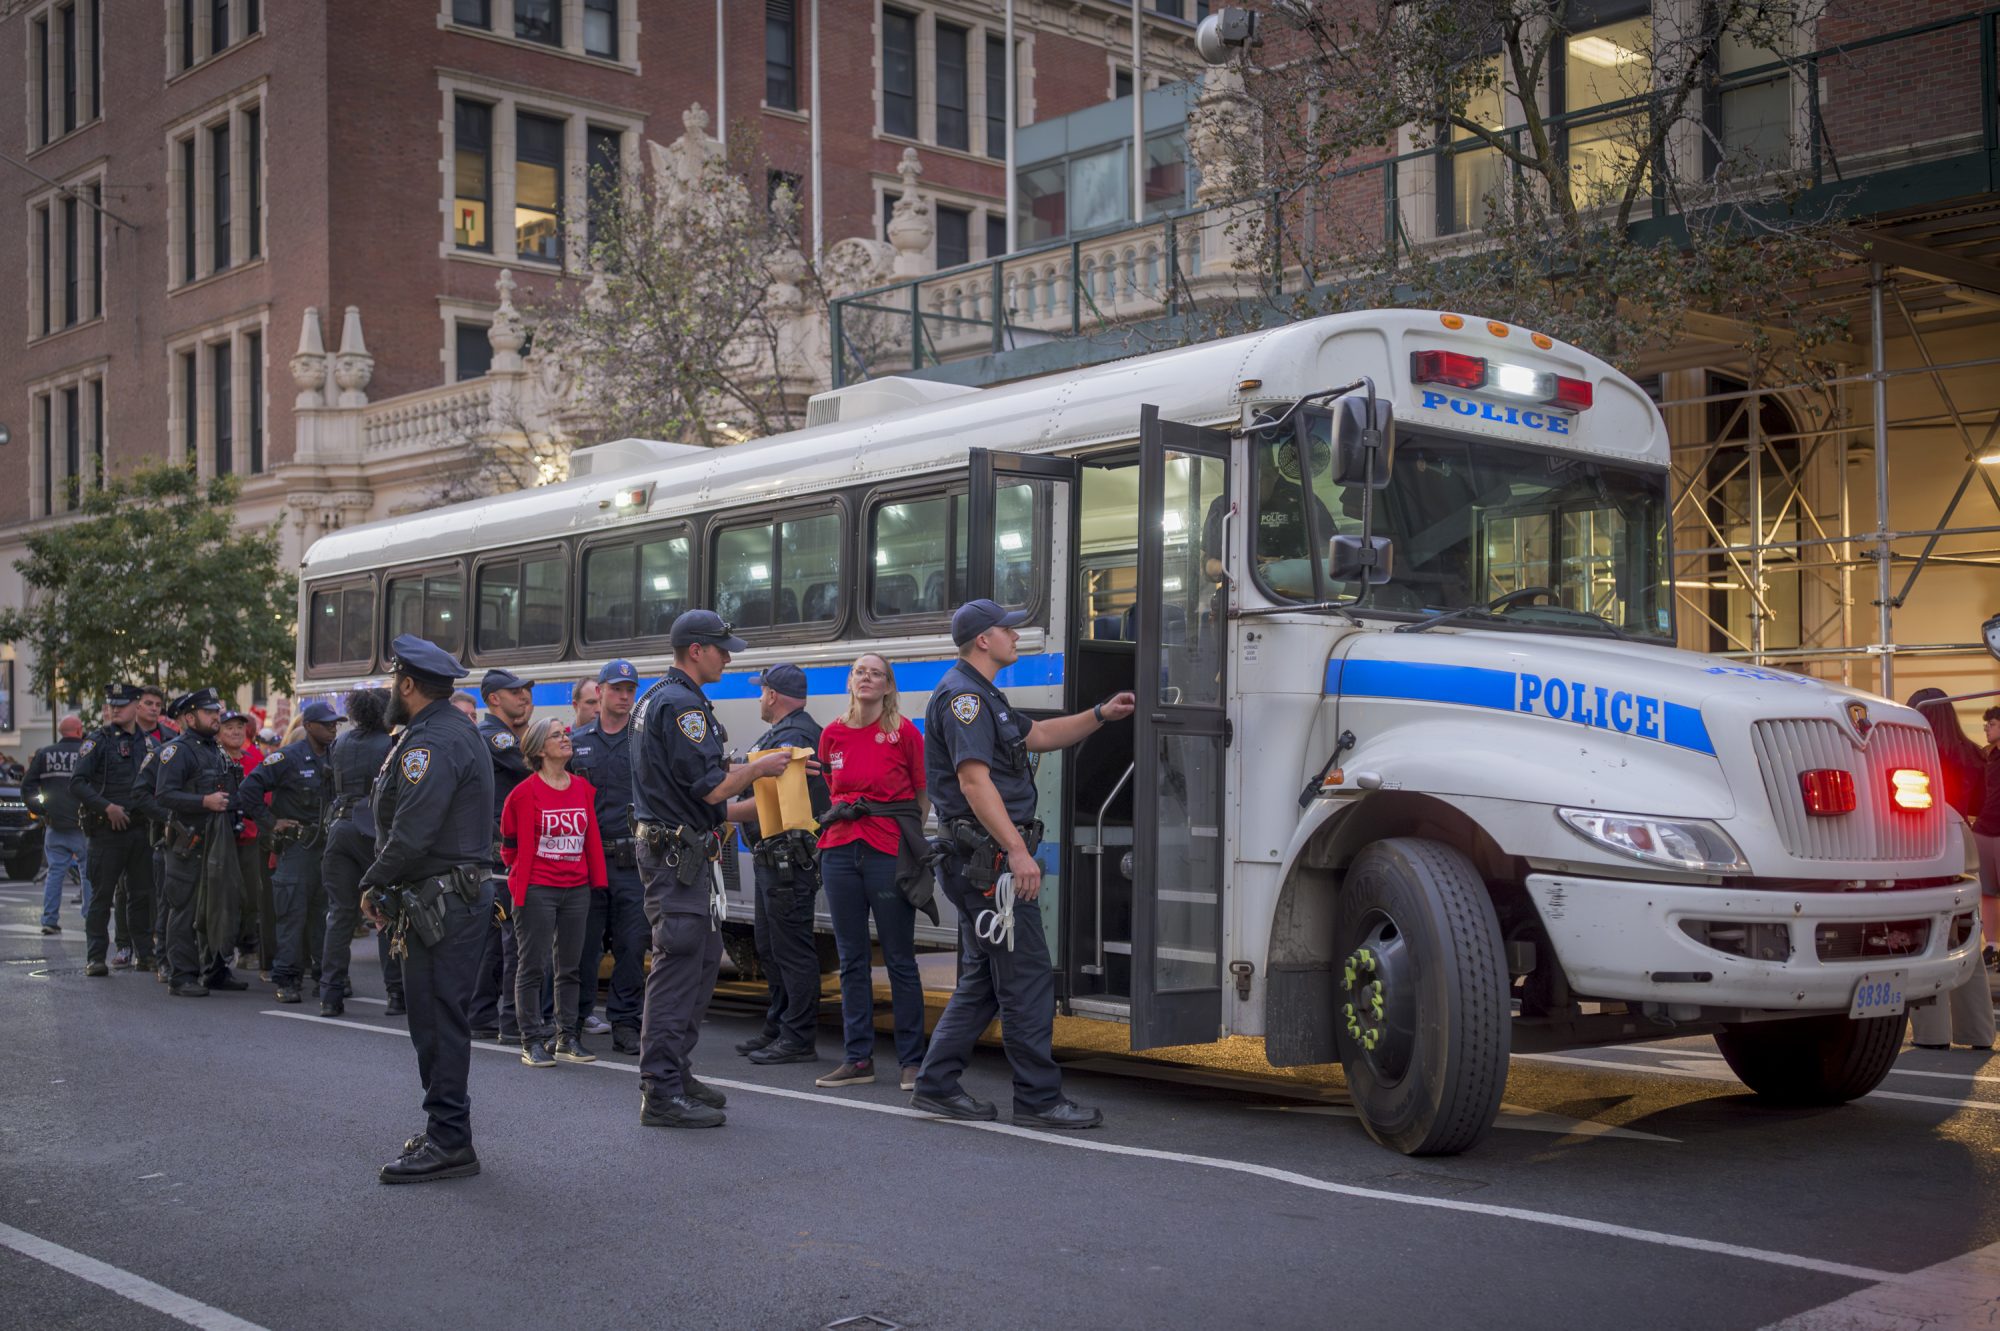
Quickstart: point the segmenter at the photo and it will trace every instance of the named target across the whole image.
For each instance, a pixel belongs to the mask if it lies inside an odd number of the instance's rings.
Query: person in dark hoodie
[[[1991,771],[1986,753],[1966,734],[1944,691],[1929,687],[1913,694],[1907,702],[1927,719],[1937,743],[1946,803],[1970,823],[1976,818],[1993,828],[1986,809],[2000,783],[2000,771]],[[1978,1049],[1990,1049],[1996,1037],[1995,1015],[1983,964],[1962,984],[1934,1002],[1912,1009],[1911,1038],[1921,1048],[1944,1049],[1955,1043]],[[1980,849],[1983,906],[1990,907],[1987,848]]]

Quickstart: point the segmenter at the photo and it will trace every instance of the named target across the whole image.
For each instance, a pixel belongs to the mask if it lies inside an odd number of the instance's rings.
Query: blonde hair
[[[878,723],[881,730],[892,739],[898,738],[902,719],[899,707],[899,694],[893,664],[881,654],[871,651],[858,655],[850,669],[850,677],[847,685],[849,702],[844,722],[851,727],[858,728],[863,724],[859,719],[860,705],[853,692],[852,670],[864,660],[872,657],[881,664],[887,676],[887,687],[882,699],[882,711]]]
[[[531,769],[538,772],[542,766],[542,756],[550,738],[559,728],[567,734],[567,725],[554,716],[546,716],[533,722],[521,739],[519,746],[523,758]]]

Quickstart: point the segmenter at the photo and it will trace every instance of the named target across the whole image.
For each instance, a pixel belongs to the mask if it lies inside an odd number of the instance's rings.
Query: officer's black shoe
[[[498,1039],[499,1033],[497,1027],[483,1027],[470,1030],[470,1038],[479,1041],[494,1041]]]
[[[627,1027],[614,1027],[612,1049],[617,1054],[635,1055],[640,1053],[639,1032]]]
[[[91,961],[86,964],[85,972],[88,977],[108,977],[110,971],[108,966],[103,961]]]
[[[777,1036],[760,1033],[735,1043],[734,1049],[740,1055],[748,1055],[761,1050],[776,1042]]]
[[[576,1036],[566,1033],[559,1033],[555,1040],[551,1051],[555,1060],[562,1063],[579,1064],[595,1063],[596,1055],[587,1049]]]
[[[235,992],[246,991],[249,987],[248,983],[229,974],[224,975],[210,979],[207,983],[207,987],[213,990],[219,990]]]
[[[1103,1122],[1102,1111],[1081,1106],[1063,1098],[1054,1105],[1045,1110],[1034,1112],[1024,1111],[1017,1108],[1013,1116],[1014,1123],[1023,1126],[1036,1126],[1059,1129],[1086,1129],[1100,1127]]]
[[[62,931],[60,925],[42,925],[40,929],[42,935],[45,936],[60,934]]]
[[[170,989],[171,995],[177,997],[195,997],[208,996],[210,992],[209,986],[196,982],[189,983],[173,983]]]
[[[544,1068],[556,1066],[556,1060],[547,1040],[531,1039],[524,1042],[522,1046],[521,1062],[529,1067]]]
[[[786,1041],[777,1041],[748,1055],[750,1063],[763,1066],[819,1061],[816,1049],[810,1046]]]
[[[378,1176],[383,1184],[401,1184],[472,1176],[480,1173],[480,1165],[475,1152],[470,1146],[456,1150],[444,1150],[424,1136],[411,1140],[416,1149],[408,1150],[395,1161],[382,1167]]]
[[[997,1116],[997,1109],[992,1103],[981,1101],[961,1091],[949,1096],[932,1096],[921,1093],[913,1094],[910,1103],[912,1108],[946,1118],[974,1121],[993,1121]]]
[[[407,1011],[404,995],[400,991],[389,993],[383,1015],[392,1017],[406,1015]]]
[[[344,1004],[338,999],[322,1000],[318,1014],[322,1017],[336,1018],[344,1015]]]
[[[724,1093],[695,1078],[691,1073],[685,1073],[682,1077],[685,1095],[713,1109],[719,1110],[726,1107],[727,1099]]]
[[[657,1096],[642,1094],[642,1109],[640,1121],[642,1125],[683,1128],[721,1127],[726,1121],[726,1115],[718,1108],[712,1107],[687,1095]]]
[[[280,986],[275,990],[274,999],[279,1004],[299,1004],[301,1000],[301,993],[296,987]]]

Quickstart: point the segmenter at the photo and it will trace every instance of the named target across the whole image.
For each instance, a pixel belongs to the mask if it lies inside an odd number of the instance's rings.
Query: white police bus
[[[1852,690],[1673,649],[1668,444],[1659,413],[1637,385],[1596,358],[1528,330],[1434,311],[1346,314],[996,389],[878,380],[815,399],[811,428],[719,451],[629,440],[578,451],[568,483],[349,529],[316,542],[302,568],[300,687],[318,695],[380,677],[388,639],[420,632],[479,668],[502,664],[538,679],[537,705],[566,709],[572,682],[623,656],[650,680],[669,663],[668,624],[685,607],[715,607],[751,645],[713,695],[736,745],[759,733],[750,674],[779,659],[804,665],[821,720],[841,711],[847,664],[864,648],[896,662],[905,714],[917,717],[950,659],[950,609],[981,594],[1030,610],[1020,661],[998,681],[1030,712],[1077,710],[1121,688],[1138,691],[1137,715],[1039,763],[1046,911],[1065,1012],[1129,1024],[1134,1049],[1261,1035],[1273,1065],[1342,1062],[1362,1120],[1380,1141],[1413,1154],[1463,1150],[1485,1133],[1499,1104],[1510,1052],[1714,1032],[1732,1069],[1768,1098],[1829,1104],[1867,1093],[1895,1059],[1908,1003],[1932,1001],[1976,966],[1975,894],[1928,730],[1915,712]],[[732,920],[750,918],[736,871]]]

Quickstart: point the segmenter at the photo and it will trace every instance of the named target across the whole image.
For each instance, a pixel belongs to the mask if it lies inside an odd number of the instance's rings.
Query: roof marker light
[[[1534,331],[1530,336],[1532,343],[1538,348],[1544,350],[1552,349],[1552,340],[1544,334]]]
[[[1449,313],[1442,313],[1439,319],[1445,328],[1455,331],[1462,329],[1465,321],[1462,316]]]
[[[1486,326],[1489,333],[1497,338],[1506,338],[1511,331],[1507,325],[1498,321],[1489,321]]]

